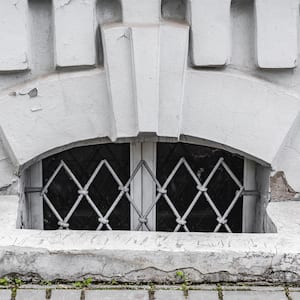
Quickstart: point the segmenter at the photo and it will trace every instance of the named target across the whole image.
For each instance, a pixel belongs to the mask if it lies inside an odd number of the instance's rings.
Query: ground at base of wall
[[[296,300],[300,299],[300,287],[274,286],[270,286],[234,285],[202,285],[196,286],[184,284],[180,285],[166,285],[160,286],[150,285],[146,286],[130,285],[94,285],[87,287],[78,287],[67,285],[53,285],[49,286],[33,285],[23,285],[18,287],[8,288],[10,287],[0,289],[0,299],[3,300],[99,300],[158,300],[199,300],[203,299],[208,300],[263,300],[267,299],[276,300]]]

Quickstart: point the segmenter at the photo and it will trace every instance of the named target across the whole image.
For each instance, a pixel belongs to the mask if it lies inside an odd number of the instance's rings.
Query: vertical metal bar
[[[132,181],[131,186],[131,196],[133,200],[135,205],[141,213],[143,215],[151,205],[156,196],[156,185],[147,170],[143,166],[137,173]],[[144,143],[131,143],[130,155],[131,157],[131,173],[132,173],[141,160],[145,161],[152,171],[155,176],[156,172],[156,143],[150,142],[146,142]],[[144,223],[143,226],[139,226],[140,223],[139,218],[135,208],[131,207],[131,229],[139,228],[142,230],[147,230],[147,229]],[[155,230],[155,226],[156,224],[155,219],[156,211],[154,207],[147,216],[148,220],[148,226],[151,230]]]
[[[145,168],[142,168],[142,214],[146,213],[145,212],[151,205],[156,196],[156,184],[152,179],[150,175]],[[156,176],[156,143],[150,142],[143,142],[142,145],[142,158],[147,164],[152,171],[153,175]],[[148,221],[148,225],[151,230],[156,231],[156,205],[147,217]],[[143,226],[143,230],[145,230],[144,225]]]
[[[43,205],[43,198],[41,194],[41,190],[37,189],[38,190],[25,194],[28,202],[28,208],[29,224],[30,228],[35,229],[44,229]],[[42,160],[33,165],[27,170],[26,181],[26,187],[40,188],[43,186],[42,167]]]
[[[246,233],[254,232],[255,228],[256,208],[257,196],[254,196],[246,195],[244,196],[243,197],[243,214],[242,231]],[[256,166],[255,162],[252,161],[245,158],[244,161],[244,186],[246,190],[256,190],[257,186],[256,185]]]
[[[130,192],[131,198],[132,198],[135,205],[140,212],[142,211],[142,172],[140,168],[130,185]],[[141,152],[142,147],[141,143],[131,143],[130,146],[130,174],[132,174],[136,167],[142,159],[142,150]],[[139,217],[138,215],[132,206],[130,206],[131,226],[131,230],[134,230],[139,224]]]

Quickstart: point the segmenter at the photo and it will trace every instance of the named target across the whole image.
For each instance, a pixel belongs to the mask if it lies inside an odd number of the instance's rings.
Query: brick
[[[289,294],[292,300],[300,300],[300,291],[293,291],[295,292],[291,291]]]
[[[215,289],[209,290],[193,290],[189,291],[189,295],[188,299],[191,300],[219,300],[218,293]]]
[[[74,290],[62,289],[58,289],[56,290],[52,290],[51,296],[51,300],[80,300],[81,296],[81,290]]]
[[[181,290],[158,290],[157,292],[156,290],[154,296],[155,300],[185,300],[184,292]]]
[[[149,298],[149,294],[147,290],[89,290],[85,291],[85,300],[118,300],[116,299],[125,300],[148,300]],[[56,299],[58,300],[62,300],[64,299]],[[70,300],[68,299],[70,298],[66,299],[65,300]],[[51,298],[51,300],[55,300],[53,299]]]
[[[223,300],[261,300],[265,299],[280,300],[286,300],[286,297],[284,291],[277,290],[273,291],[269,290],[260,289],[258,290],[247,291],[243,290],[236,291],[238,290],[232,291],[223,291]]]
[[[7,289],[8,290],[1,289],[0,292],[0,300],[10,300],[11,298],[11,290]]]
[[[46,296],[46,291],[43,289],[18,289],[17,291],[16,300],[45,300]],[[1,297],[0,299],[2,300]]]

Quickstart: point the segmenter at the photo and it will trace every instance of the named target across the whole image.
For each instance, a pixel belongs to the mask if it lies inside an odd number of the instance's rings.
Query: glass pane
[[[226,163],[242,184],[243,182],[243,159],[238,156],[222,150],[196,145],[180,143],[157,143],[157,168],[156,172],[158,180],[162,186],[180,159],[184,157],[199,180],[203,184],[218,161],[222,156]],[[198,192],[197,185],[185,166],[182,165],[172,179],[167,187],[167,194],[177,210],[182,218]],[[236,192],[239,188],[222,166],[220,166],[210,181],[207,187],[207,192],[222,216],[234,198]],[[218,224],[217,217],[211,206],[202,193],[186,219],[186,225],[190,231],[212,232]],[[161,197],[156,206],[156,228],[160,231],[174,231],[177,224],[176,217],[163,197]],[[235,205],[228,217],[228,224],[233,232],[242,232],[242,196]],[[226,231],[223,225],[219,231]],[[184,230],[181,226],[179,231]]]
[[[43,160],[43,184],[46,184],[62,160],[63,160],[83,187],[86,184],[100,162],[105,159],[113,169],[124,185],[130,176],[130,149],[129,144],[104,144],[100,145],[80,147],[65,151]],[[67,215],[73,205],[78,197],[78,188],[70,176],[66,171],[62,169],[48,188],[47,196],[63,219]],[[105,166],[103,166],[88,189],[88,194],[100,212],[104,216],[109,209],[120,192],[119,187],[112,175]],[[69,220],[70,229],[87,230],[94,230],[99,226],[98,215],[84,196],[79,205]],[[128,200],[123,197],[113,211],[109,218],[109,225],[116,230],[130,230],[130,209]],[[44,223],[45,229],[58,229],[57,219],[44,201]],[[107,226],[103,226],[104,231]]]

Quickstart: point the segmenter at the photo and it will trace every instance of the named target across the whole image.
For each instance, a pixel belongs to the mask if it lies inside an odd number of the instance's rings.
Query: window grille
[[[156,168],[148,161],[141,159],[130,169],[130,144],[111,144],[82,147],[69,150],[43,160],[43,179],[44,185],[40,194],[44,205],[44,229],[127,230],[194,231],[211,231],[242,232],[243,196],[247,192],[243,183],[243,161],[240,157],[224,151],[201,146],[178,143],[157,143],[156,150]],[[132,186],[141,174],[148,177],[156,191],[151,201],[137,205],[139,199],[135,199],[132,192]],[[137,221],[132,224],[131,219],[134,213]],[[154,224],[150,216],[154,214],[156,219]],[[148,189],[143,187],[143,193],[147,193]]]
[[[44,202],[43,208],[44,216],[44,229],[68,228],[63,223],[68,223],[70,229],[87,230],[96,229],[99,224],[98,219],[108,210],[112,203],[119,193],[118,184],[110,171],[116,169],[120,181],[125,182],[130,175],[129,154],[130,151],[129,144],[107,144],[101,145],[75,148],[58,154],[48,158],[43,161],[43,176],[44,188],[42,194]],[[111,214],[109,228],[111,227],[116,230],[130,230],[130,211],[129,202],[122,199]],[[88,196],[84,196],[84,184],[88,184]],[[106,160],[108,168],[102,163],[98,166],[100,162]],[[61,226],[58,222],[63,222]],[[75,202],[78,197],[77,204]]]

